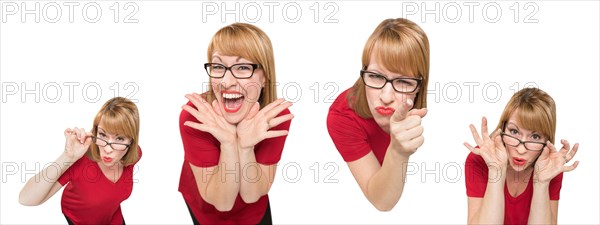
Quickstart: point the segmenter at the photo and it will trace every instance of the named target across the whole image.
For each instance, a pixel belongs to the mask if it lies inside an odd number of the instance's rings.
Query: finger
[[[264,107],[261,111],[267,112],[279,105],[283,103],[285,100],[284,98],[280,98],[276,100]]]
[[[493,138],[496,149],[500,149],[502,151],[506,151],[506,149],[502,140],[501,136],[499,135],[500,131],[500,128],[493,133],[492,138]]]
[[[477,145],[481,146],[483,145],[483,141],[479,135],[478,131],[476,129],[473,124],[470,124],[469,127],[471,131],[473,137]]]
[[[479,148],[475,148],[468,143],[466,142],[464,142],[463,145],[473,153],[477,155],[481,154],[479,152]]]
[[[267,111],[268,110],[263,111],[267,114],[264,115],[269,119],[276,117],[278,115],[284,110],[288,108],[294,103],[290,102],[286,102],[288,101],[284,102]]]
[[[260,108],[260,104],[257,102],[255,102],[252,106],[245,119],[251,119],[255,117],[258,113]]]
[[[66,137],[72,134],[73,133],[71,129],[70,128],[66,128],[68,129],[65,129],[64,133],[65,137]]]
[[[188,105],[184,105],[183,104],[182,109],[186,111],[196,118],[199,122],[203,123],[207,123],[208,122],[208,118],[202,113],[201,113],[196,109]]]
[[[396,108],[391,118],[391,122],[398,122],[404,120],[407,116],[408,111],[412,108],[413,104],[413,101],[410,99],[408,99],[405,101]]]
[[[579,145],[580,144],[576,143],[571,150],[567,155],[567,161],[569,161],[574,157],[577,152]]]
[[[265,139],[273,138],[278,137],[284,136],[288,134],[288,131],[286,130],[271,130],[273,131],[268,131],[265,135]]]
[[[185,97],[195,106],[198,111],[208,111],[209,107],[206,105],[208,104],[205,99],[194,94],[186,94]]]
[[[84,144],[84,146],[86,150],[89,149],[90,146],[92,142],[92,140],[91,136],[86,136],[86,138],[83,144]]]
[[[412,115],[416,115],[422,118],[425,117],[428,111],[427,108],[423,108],[419,109],[412,109],[407,113],[407,117]]]
[[[205,132],[213,134],[212,133],[212,128],[209,126],[205,124],[198,123],[190,121],[186,121],[185,123],[184,121],[184,125],[189,127]]]
[[[549,149],[549,152],[557,152],[556,147],[548,140],[546,143],[548,144],[546,145]]]
[[[482,117],[481,129],[482,133],[482,138],[485,140],[490,137],[488,132],[488,128],[487,119],[486,117]]]
[[[548,146],[547,146],[543,148],[541,153],[538,159],[538,160],[543,159],[547,159],[549,156],[550,150]]]
[[[564,166],[563,168],[563,172],[568,172],[572,171],[577,168],[577,167],[579,163],[579,161],[577,161],[570,166]]]
[[[210,105],[212,105],[212,109],[215,113],[215,114],[219,116],[223,116],[223,114],[222,110],[219,106],[219,104],[217,100],[213,100],[212,104]]]
[[[269,129],[270,129],[277,126],[282,123],[286,121],[288,121],[295,117],[294,116],[293,114],[285,114],[287,115],[280,116],[270,120],[269,123]]]
[[[567,140],[563,139],[561,139],[561,144],[563,145],[559,152],[564,155],[566,155],[568,152],[570,148],[570,144]]]

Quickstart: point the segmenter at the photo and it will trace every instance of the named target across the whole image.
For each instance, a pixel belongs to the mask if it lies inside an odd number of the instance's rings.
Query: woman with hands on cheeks
[[[235,23],[219,30],[213,37],[208,48],[209,63],[203,64],[211,83],[208,92],[201,94],[187,94],[189,102],[184,106],[180,116],[180,130],[185,153],[185,158],[180,179],[179,190],[182,194],[190,212],[194,224],[272,224],[268,195],[284,145],[293,116],[288,109],[292,104],[276,97],[274,56],[271,42],[267,35],[259,28],[249,24]]]
[[[429,75],[429,45],[427,36],[419,26],[408,20],[400,18],[398,19],[387,19],[380,23],[367,41],[362,54],[362,67],[358,78],[353,87],[341,93],[330,107],[327,122],[328,131],[336,147],[346,162],[366,198],[380,211],[390,211],[400,199],[403,189],[409,157],[424,143],[422,119],[427,113],[426,107],[427,87]]]
[[[562,147],[558,150],[554,145],[556,125],[556,108],[554,100],[545,92],[536,88],[525,88],[514,94],[506,106],[495,130],[489,135],[488,130],[487,119],[483,116],[480,135],[474,125],[469,125],[477,147],[474,147],[467,143],[463,143],[471,152],[468,156],[465,163],[466,185],[468,200],[468,224],[557,224],[558,202],[562,184],[563,172],[573,171],[578,165],[578,161],[569,166],[565,165],[573,158],[579,148],[578,144],[571,145],[567,140],[561,140]]]
[[[31,206],[40,205],[46,201],[65,185],[61,201],[62,211],[69,224],[126,224],[119,205],[130,196],[133,186],[133,167],[139,160],[141,156],[141,149],[138,145],[139,127],[139,113],[136,105],[129,100],[121,97],[116,97],[106,102],[97,114],[93,122],[92,132],[88,132],[81,128],[66,129],[64,133],[66,140],[64,151],[55,162],[30,179],[25,185],[20,193],[19,200],[21,204]]]

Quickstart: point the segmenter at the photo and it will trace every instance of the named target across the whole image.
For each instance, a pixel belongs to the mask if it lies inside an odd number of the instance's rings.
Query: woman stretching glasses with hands
[[[483,116],[480,135],[474,125],[469,125],[472,135],[477,146],[475,147],[465,142],[464,144],[471,152],[467,157],[465,165],[466,185],[468,200],[468,224],[557,224],[558,202],[562,184],[563,172],[573,171],[578,165],[578,161],[569,166],[565,165],[572,159],[578,150],[579,144],[572,145],[566,140],[561,140],[562,148],[558,151],[554,144],[556,125],[556,108],[554,100],[545,92],[536,88],[525,88],[514,94],[506,106],[495,131],[490,135],[488,131],[487,119]]]

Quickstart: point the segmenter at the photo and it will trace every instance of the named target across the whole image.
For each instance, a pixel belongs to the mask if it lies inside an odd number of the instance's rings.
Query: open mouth
[[[222,92],[223,101],[222,101],[224,105],[224,110],[229,113],[234,113],[240,110],[242,106],[244,99],[244,95],[238,92]]]
[[[526,160],[521,158],[515,157],[513,157],[513,161],[515,165],[524,165],[526,162]]]

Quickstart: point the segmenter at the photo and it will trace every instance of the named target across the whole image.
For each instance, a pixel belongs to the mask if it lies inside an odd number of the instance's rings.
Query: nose
[[[381,90],[379,97],[383,104],[389,104],[393,102],[395,98],[395,91],[393,88],[391,83],[386,83],[382,89]]]
[[[516,147],[516,151],[520,154],[524,154],[527,153],[527,149],[526,149],[524,144],[522,143],[521,143]]]
[[[235,85],[237,82],[237,78],[234,77],[231,71],[232,70],[226,70],[223,78],[221,78],[221,85],[226,89],[230,87]]]
[[[107,146],[102,147],[104,151],[108,154],[112,153],[114,150],[110,144],[105,145]]]

